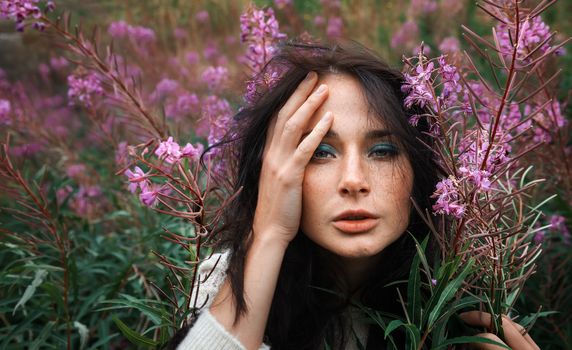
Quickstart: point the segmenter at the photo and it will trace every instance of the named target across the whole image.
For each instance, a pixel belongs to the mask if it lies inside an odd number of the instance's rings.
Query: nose
[[[368,165],[366,163],[359,155],[351,155],[346,157],[346,158],[342,163],[341,175],[338,190],[341,195],[367,195],[371,190],[368,179],[367,170]]]

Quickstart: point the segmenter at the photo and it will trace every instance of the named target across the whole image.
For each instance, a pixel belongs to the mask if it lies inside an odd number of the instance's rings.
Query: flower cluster
[[[458,188],[459,184],[457,180],[452,177],[450,177],[440,181],[436,186],[436,189],[431,198],[437,198],[432,208],[436,214],[442,214],[451,215],[457,218],[461,218],[465,213],[465,205],[462,201]]]
[[[28,19],[34,19],[33,27],[39,30],[44,30],[45,24],[38,20],[42,17],[42,12],[38,6],[39,0],[0,0],[0,19],[6,19],[16,21],[16,29],[19,31],[23,31],[25,27],[25,21]],[[46,5],[46,11],[51,11],[56,7],[52,1],[48,1]]]
[[[402,91],[407,93],[404,103],[407,108],[411,108],[413,105],[417,105],[423,108],[427,105],[432,105],[433,100],[432,87],[433,82],[431,77],[434,67],[434,62],[430,62],[425,66],[419,64],[416,66],[414,74],[408,73],[404,74],[406,82],[402,85]]]
[[[551,46],[548,42],[551,34],[550,27],[543,22],[539,15],[531,19],[528,19],[518,24],[519,33],[516,58],[521,61],[526,60],[531,52],[535,51],[537,45],[541,45],[537,52],[542,54],[550,50]],[[513,51],[513,46],[516,36],[516,29],[514,25],[499,23],[496,27],[497,35],[501,52],[505,56],[511,55]]]
[[[247,51],[245,57],[246,64],[252,70],[253,76],[257,76],[266,64],[275,54],[277,50],[276,43],[287,36],[279,31],[279,25],[276,19],[272,7],[266,10],[258,9],[252,7],[240,17],[241,29],[241,41],[247,44]],[[247,91],[245,95],[245,99],[249,104],[255,100],[258,86],[271,87],[273,82],[278,78],[279,72],[275,71],[265,72],[265,77],[258,77],[248,82]]]
[[[0,125],[5,125],[10,124],[10,117],[9,115],[11,111],[11,104],[9,100],[1,99],[0,100]]]
[[[155,151],[155,155],[156,155],[161,159],[165,160],[167,163],[172,164],[179,162],[183,158],[190,158],[196,160],[198,160],[203,152],[204,146],[200,143],[195,146],[189,143],[188,143],[182,148],[177,142],[173,141],[173,137],[169,137],[166,141],[162,141],[159,145]]]
[[[140,26],[133,26],[129,24],[124,21],[118,21],[110,24],[108,28],[108,32],[112,38],[117,39],[123,39],[128,38],[134,43],[141,45],[148,45],[153,43],[156,41],[156,37],[155,32],[151,29],[146,27]]]
[[[69,89],[68,90],[68,97],[70,101],[70,104],[74,104],[74,100],[78,100],[81,104],[87,107],[91,107],[93,102],[92,99],[94,95],[102,95],[104,91],[101,85],[100,79],[93,73],[91,73],[81,76],[69,75],[67,80]]]
[[[211,91],[217,92],[222,90],[228,82],[229,78],[228,68],[220,66],[211,66],[206,68],[203,72],[201,76],[202,81],[208,86]]]
[[[133,194],[140,190],[139,196],[140,202],[149,207],[154,207],[157,203],[160,195],[168,195],[170,191],[166,186],[153,183],[149,180],[149,174],[145,173],[139,166],[135,166],[134,170],[126,169],[125,174],[128,178],[129,183],[128,188]]]

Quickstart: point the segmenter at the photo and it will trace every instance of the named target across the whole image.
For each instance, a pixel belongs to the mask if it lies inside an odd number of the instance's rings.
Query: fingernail
[[[316,92],[317,93],[319,94],[324,92],[326,90],[326,86],[327,85],[323,84],[321,85],[320,85]]]
[[[305,80],[307,81],[311,80],[315,75],[316,73],[312,71],[311,71],[306,75]]]
[[[333,118],[333,114],[332,113],[328,111],[324,116],[323,119],[324,122],[328,122]]]

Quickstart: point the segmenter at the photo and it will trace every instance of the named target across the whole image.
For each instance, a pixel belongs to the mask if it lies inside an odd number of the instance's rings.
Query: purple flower
[[[118,144],[117,149],[115,153],[115,161],[117,165],[121,166],[125,166],[127,163],[129,154],[128,153],[128,146],[127,142],[123,141]]]
[[[542,20],[540,16],[537,16],[531,19],[528,19],[518,24],[520,36],[519,34],[516,58],[519,60],[524,60],[529,53],[536,49],[536,46],[550,37],[550,28]],[[496,31],[501,51],[504,55],[512,55],[513,49],[513,44],[516,39],[516,31],[513,25],[499,23],[496,27]],[[542,54],[548,51],[551,47],[547,41],[539,48],[538,53]]]
[[[343,26],[343,21],[341,17],[330,17],[328,20],[328,24],[326,30],[326,35],[331,38],[335,38],[340,37],[342,36]]]
[[[10,151],[9,149],[11,155],[17,157],[29,157],[33,156],[43,150],[43,145],[39,143],[35,142],[37,143],[33,143],[23,144],[19,146],[14,146],[10,147]]]
[[[455,37],[445,37],[441,42],[438,47],[441,52],[447,54],[453,54],[459,52],[460,48],[460,44],[459,40]]]
[[[74,211],[78,216],[85,217],[91,217],[94,213],[97,207],[97,203],[101,201],[99,198],[102,194],[101,188],[97,185],[89,186],[84,186],[80,186],[78,191],[73,197],[70,203],[70,205]]]
[[[119,39],[126,38],[129,32],[130,25],[128,24],[124,21],[118,21],[116,22],[112,22],[108,27],[108,32],[111,36],[111,37],[115,39]]]
[[[291,1],[293,0],[274,0],[274,4],[275,4],[277,8],[282,9],[288,6],[291,6],[293,2]]]
[[[141,26],[135,26],[137,27],[130,26],[128,29],[129,36],[132,41],[138,44],[142,44],[147,45],[154,43],[156,39],[155,33],[152,29]]]
[[[178,162],[182,155],[179,144],[173,141],[173,137],[169,137],[166,141],[161,142],[155,151],[155,155],[157,155],[160,159],[164,159],[167,163],[172,164]]]
[[[416,17],[420,15],[425,15],[435,11],[438,6],[437,2],[432,0],[411,0],[409,7],[409,13],[411,17]]]
[[[314,18],[313,22],[316,27],[320,27],[326,24],[326,20],[323,16],[319,15],[318,15]]]
[[[58,205],[62,205],[62,204],[68,197],[73,191],[73,188],[69,185],[67,185],[63,187],[58,189],[56,192],[56,201]]]
[[[87,169],[85,165],[83,164],[70,164],[66,169],[66,175],[71,178],[75,178],[80,176],[85,173]]]
[[[201,10],[203,11],[199,11],[195,16],[195,20],[196,19],[198,23],[203,23],[203,24],[208,22],[210,18],[209,13],[209,12],[205,10]]]
[[[560,215],[551,215],[550,220],[551,230],[555,232],[560,233],[565,243],[570,244],[570,240],[571,236],[570,232],[567,226],[566,225],[566,219],[564,216]]]
[[[463,217],[465,210],[465,205],[461,203],[461,200],[457,188],[458,181],[452,177],[449,177],[437,183],[435,191],[431,197],[434,198],[438,198],[432,208],[435,214],[442,214],[451,215],[457,218]]]
[[[138,45],[148,45],[155,42],[156,40],[155,32],[152,29],[141,26],[133,26],[129,24],[124,21],[117,21],[110,24],[108,28],[108,32],[112,38],[117,39],[121,39],[128,38]]]
[[[149,207],[154,207],[157,203],[159,195],[165,195],[169,193],[169,190],[163,185],[155,184],[151,184],[142,189],[142,190],[139,196],[140,201],[145,205]]]
[[[16,22],[16,29],[19,31],[23,31],[25,26],[25,21],[31,18],[37,20],[41,18],[42,14],[38,6],[39,0],[0,0],[0,19],[4,19],[11,20]],[[42,22],[34,21],[34,27],[41,30],[45,26]]]
[[[125,174],[128,178],[129,183],[128,188],[131,193],[135,193],[139,187],[143,191],[148,187],[150,183],[148,179],[148,174],[143,171],[140,167],[136,166],[135,167],[133,172],[129,169],[125,170]]]
[[[199,55],[197,52],[193,51],[190,51],[185,54],[186,61],[187,59],[188,64],[193,65],[197,64],[199,61]]]
[[[201,120],[208,122],[209,133],[208,138],[209,145],[215,144],[222,140],[222,139],[227,132],[229,128],[232,112],[230,105],[227,100],[218,97],[218,96],[213,95],[206,97],[203,101],[202,115]]]
[[[276,19],[272,7],[265,10],[259,10],[251,6],[247,11],[240,16],[241,30],[241,41],[248,44],[247,51],[247,57],[250,67],[256,73],[260,72],[262,68],[270,59],[274,54],[276,50],[276,42],[286,38],[285,34],[279,32],[279,25]]]
[[[227,68],[219,66],[215,67],[211,66],[204,70],[201,76],[201,80],[206,83],[210,90],[217,92],[223,89],[228,82],[229,79],[228,70]]]
[[[61,70],[65,68],[69,65],[68,60],[64,57],[52,57],[50,60],[50,66],[55,70]]]
[[[403,23],[401,27],[394,33],[391,39],[391,48],[405,47],[409,46],[410,48],[412,43],[416,42],[419,34],[419,29],[417,24],[413,19]]]
[[[101,86],[100,80],[98,78],[94,73],[89,73],[89,74],[82,76],[69,75],[67,80],[69,88],[68,91],[68,97],[70,100],[70,104],[73,104],[73,101],[77,99],[80,103],[89,108],[92,104],[92,97],[95,95],[103,95],[103,89]]]
[[[174,80],[166,78],[164,78],[157,84],[153,93],[153,98],[163,98],[167,95],[177,90],[179,86],[178,82]]]
[[[204,146],[200,143],[197,143],[196,146],[191,145],[193,144],[188,143],[183,147],[182,152],[182,157],[185,157],[190,158],[196,161],[198,161],[204,150]]]
[[[4,99],[0,99],[0,125],[6,125],[10,124],[11,120],[10,119],[11,105],[10,101]]]
[[[427,104],[433,104],[433,96],[431,92],[432,87],[431,74],[433,70],[434,64],[433,62],[429,62],[426,67],[423,67],[421,63],[416,66],[414,74],[404,73],[406,81],[402,87],[402,91],[408,93],[404,101],[404,105],[408,108],[410,108],[414,105],[418,105],[422,108]]]
[[[462,90],[462,86],[460,83],[460,76],[457,71],[456,67],[447,63],[443,55],[438,58],[439,63],[439,67],[438,71],[440,75],[441,79],[442,87],[442,91],[439,97],[439,101],[443,104],[444,109],[451,106],[455,105],[458,99],[458,95]]]
[[[474,184],[476,188],[487,192],[491,187],[490,175],[494,174],[508,163],[511,159],[509,155],[511,151],[511,147],[508,142],[508,137],[499,130],[492,144],[490,143],[488,131],[479,130],[466,135],[461,141],[459,147],[460,154],[458,158],[460,164],[459,171],[469,182]],[[486,164],[483,163],[488,149],[488,156],[486,160]]]

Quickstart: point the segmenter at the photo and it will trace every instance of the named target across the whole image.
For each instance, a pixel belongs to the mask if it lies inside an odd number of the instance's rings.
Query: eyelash
[[[392,144],[377,144],[372,147],[368,152],[368,156],[372,156],[375,158],[390,158],[398,155],[399,151],[397,147]],[[332,147],[326,144],[320,144],[313,154],[312,159],[321,160],[321,159],[334,158],[335,156],[335,152]],[[325,156],[318,156],[319,153],[325,153]],[[379,153],[384,153],[381,155],[374,155],[374,153]]]

